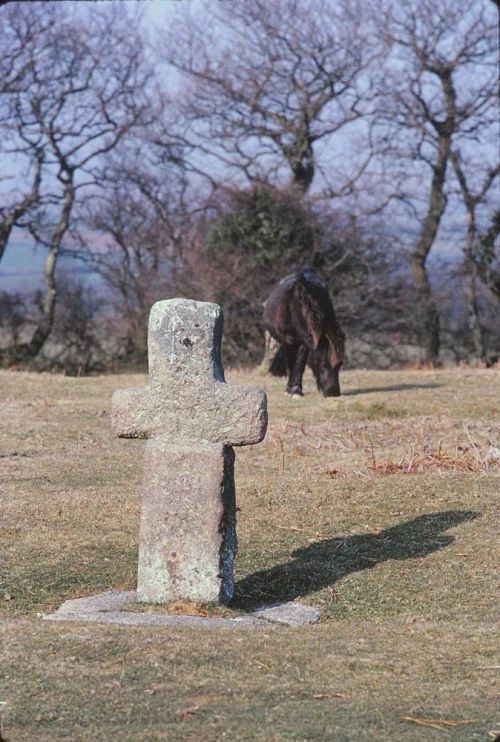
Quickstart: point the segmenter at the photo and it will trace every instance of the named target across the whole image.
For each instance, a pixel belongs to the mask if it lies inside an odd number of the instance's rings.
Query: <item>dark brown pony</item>
[[[264,323],[268,332],[279,343],[279,347],[269,367],[270,373],[277,376],[288,376],[286,391],[292,395],[302,395],[302,379],[306,364],[312,369],[319,389],[325,396],[340,396],[339,370],[344,358],[344,346],[345,336],[337,322],[327,285],[323,279],[311,270],[304,270],[285,277],[277,285],[264,304]]]

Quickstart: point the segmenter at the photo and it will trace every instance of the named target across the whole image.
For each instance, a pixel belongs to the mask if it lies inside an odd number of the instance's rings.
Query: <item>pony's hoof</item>
[[[286,393],[287,395],[292,397],[293,398],[302,398],[303,396],[303,392],[299,389],[295,388],[294,390],[293,388],[289,390],[287,388]]]

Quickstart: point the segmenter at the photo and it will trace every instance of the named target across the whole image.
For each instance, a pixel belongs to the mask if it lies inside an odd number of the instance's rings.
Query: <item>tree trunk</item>
[[[495,254],[495,242],[500,232],[500,211],[497,211],[494,216],[490,227],[485,234],[483,234],[480,240],[480,254],[476,263],[476,267],[479,277],[492,293],[496,300],[500,303],[500,270],[494,268]]]
[[[484,359],[486,356],[486,351],[483,334],[479,319],[479,314],[477,301],[476,278],[476,272],[473,265],[471,270],[467,275],[466,294],[467,298],[468,318],[468,323],[475,355],[478,359]]]
[[[424,347],[425,361],[433,365],[438,365],[439,359],[440,339],[439,335],[440,325],[437,307],[432,294],[432,290],[426,267],[426,261],[436,236],[442,216],[445,210],[447,201],[444,191],[444,185],[447,165],[450,153],[451,139],[449,135],[444,135],[439,137],[438,154],[437,160],[433,168],[433,173],[429,206],[416,247],[411,257],[411,266],[414,280],[420,300],[421,318],[420,329],[421,341]]]
[[[470,205],[468,205],[467,226],[467,234],[464,252],[464,267],[466,275],[466,293],[468,324],[475,356],[480,359],[484,359],[486,354],[483,335],[479,319],[479,313],[477,299],[476,276],[477,272],[473,253],[475,235],[476,233],[474,212]]]
[[[314,155],[312,139],[307,129],[304,129],[296,138],[291,146],[284,148],[284,153],[287,160],[292,171],[292,186],[296,187],[303,193],[307,192],[312,182],[315,172]]]
[[[18,363],[26,363],[34,359],[43,347],[52,330],[57,300],[57,288],[55,273],[62,240],[69,226],[71,212],[75,196],[73,172],[67,172],[64,181],[64,191],[63,202],[59,221],[53,232],[45,265],[44,275],[46,287],[46,292],[42,307],[42,316],[32,337],[29,342],[11,346],[0,350],[0,366],[8,367]]]
[[[268,373],[270,364],[280,344],[265,330],[265,344],[264,355],[257,369],[258,373],[266,374]]]
[[[493,249],[495,228],[495,218],[491,227],[492,231],[483,238],[480,251],[475,251],[477,237],[476,208],[484,197],[495,178],[498,172],[497,168],[492,169],[487,175],[482,187],[474,196],[470,190],[460,160],[460,154],[452,151],[451,158],[462,193],[463,200],[467,211],[467,228],[464,252],[464,270],[466,281],[466,297],[468,325],[474,351],[476,357],[482,359],[486,358],[486,348],[484,335],[480,323],[477,296],[477,278],[486,279],[487,268],[484,272],[485,266],[492,262],[494,253]],[[491,240],[491,246],[487,242],[489,236]]]
[[[411,262],[412,272],[415,285],[418,293],[420,304],[420,340],[424,349],[424,360],[433,365],[438,365],[440,344],[439,336],[440,326],[438,311],[432,293],[431,286],[424,260],[412,255]]]

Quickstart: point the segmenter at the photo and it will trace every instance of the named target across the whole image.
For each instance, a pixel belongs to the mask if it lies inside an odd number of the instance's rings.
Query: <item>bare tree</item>
[[[495,297],[497,302],[500,302],[500,209],[493,214],[490,225],[486,230],[480,234],[477,252],[477,259],[476,263],[478,275],[481,280],[487,287]]]
[[[17,199],[11,193],[10,203],[4,204],[0,206],[0,262],[10,239],[13,227],[21,225],[21,221],[40,200],[40,187],[41,183],[42,167],[44,160],[44,151],[42,147],[33,147],[34,160],[31,186],[28,192],[24,194]]]
[[[408,0],[404,3],[394,2],[387,3],[384,14],[377,2],[380,29],[392,48],[387,76],[389,88],[382,105],[386,107],[385,124],[388,138],[393,138],[393,146],[389,151],[392,157],[402,154],[415,164],[423,165],[428,172],[420,171],[420,177],[426,185],[427,195],[423,210],[416,208],[417,200],[408,195],[417,211],[420,225],[410,258],[414,281],[418,291],[421,314],[421,334],[427,362],[437,363],[439,355],[439,316],[432,292],[426,262],[437,235],[447,203],[447,171],[454,142],[475,138],[481,123],[491,117],[496,83],[495,57],[496,43],[490,3],[485,0],[466,0],[458,5],[452,0]],[[417,187],[417,192],[422,193],[422,182]]]
[[[33,138],[14,128],[13,121],[15,114],[15,102],[18,96],[27,93],[32,78],[29,60],[30,56],[28,49],[33,43],[33,36],[45,34],[51,25],[47,17],[38,13],[21,15],[15,24],[10,22],[15,8],[3,11],[0,19],[5,21],[2,26],[2,52],[0,56],[0,125],[2,132],[0,143],[0,155],[3,167],[3,173],[0,179],[2,190],[0,209],[0,262],[3,256],[12,231],[39,201],[44,151],[40,135]],[[27,190],[23,190],[15,171],[25,170],[29,184]],[[16,160],[11,159],[14,154],[18,156]]]
[[[144,65],[143,45],[130,16],[116,5],[78,9],[74,6],[69,16],[66,7],[56,4],[34,3],[26,4],[16,3],[3,10],[2,19],[15,36],[30,31],[18,62],[27,71],[21,85],[11,85],[3,99],[9,113],[8,126],[12,142],[10,153],[35,154],[44,170],[45,186],[41,195],[38,183],[38,211],[26,224],[38,243],[48,249],[44,275],[46,290],[42,306],[42,316],[30,342],[1,350],[0,360],[6,363],[28,360],[37,355],[51,332],[57,299],[56,267],[63,243],[71,226],[79,194],[95,185],[97,164],[102,156],[112,150],[133,128],[144,124],[147,119],[145,93],[149,75]]]
[[[152,126],[133,139],[124,140],[110,156],[106,158],[99,179],[100,191],[86,203],[84,222],[86,227],[94,236],[94,245],[89,244],[84,234],[82,240],[84,244],[83,257],[103,279],[110,292],[114,315],[118,317],[122,359],[128,363],[144,364],[147,356],[147,320],[152,302],[169,295],[178,282],[176,278],[184,263],[185,252],[191,248],[189,241],[194,212],[200,211],[203,204],[192,194],[183,159],[183,153],[174,141],[169,148],[156,145],[154,141],[156,128]]]
[[[477,250],[479,237],[477,219],[478,206],[481,205],[494,182],[500,172],[500,168],[498,165],[489,170],[477,190],[474,190],[466,171],[463,159],[458,151],[452,151],[451,158],[466,210],[467,225],[463,264],[466,282],[466,291],[468,326],[476,356],[481,359],[486,358],[486,351],[479,314],[477,291],[478,259]]]
[[[273,173],[289,170],[292,182],[302,193],[308,190],[314,178],[318,157],[317,143],[326,143],[366,115],[371,94],[371,64],[379,52],[379,46],[371,35],[368,19],[363,18],[360,4],[351,0],[319,0],[306,8],[297,0],[254,0],[248,3],[219,2],[205,4],[195,12],[186,7],[178,22],[163,31],[160,42],[163,57],[179,73],[182,86],[186,91],[181,103],[186,141],[196,145],[197,156],[205,156],[205,172],[216,157],[215,168],[227,172],[235,169],[249,180],[269,180]]]

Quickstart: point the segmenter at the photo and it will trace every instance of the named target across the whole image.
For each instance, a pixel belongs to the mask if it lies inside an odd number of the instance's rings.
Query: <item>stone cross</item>
[[[148,603],[166,603],[178,599],[202,602],[229,602],[234,592],[233,563],[237,552],[233,445],[249,445],[263,440],[267,425],[266,395],[259,388],[226,385],[220,351],[222,337],[223,315],[219,305],[182,299],[157,302],[151,309],[148,335],[149,383],[146,387],[118,390],[112,397],[112,426],[120,437],[148,439],[145,447],[139,553],[137,600]]]

